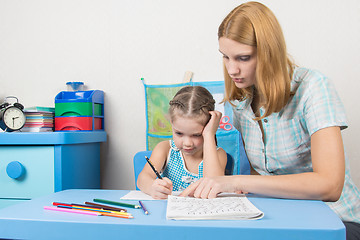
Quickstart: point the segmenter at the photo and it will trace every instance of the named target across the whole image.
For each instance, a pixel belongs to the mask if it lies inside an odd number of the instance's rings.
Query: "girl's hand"
[[[183,191],[180,195],[180,196],[185,197],[190,196],[198,198],[216,198],[219,193],[224,192],[235,192],[239,193],[241,191],[237,189],[236,189],[231,178],[231,176],[218,176],[216,177],[205,177],[200,179],[194,183],[193,183]]]
[[[173,184],[172,184],[171,180],[165,177],[162,179],[158,179],[158,178],[154,180],[152,185],[151,186],[151,191],[150,195],[155,199],[167,199],[168,195],[171,195],[172,191]]]
[[[219,126],[220,121],[222,116],[222,113],[218,111],[211,111],[209,112],[211,116],[211,117],[209,121],[204,128],[203,132],[203,136],[210,135],[214,136],[215,135],[217,130]]]

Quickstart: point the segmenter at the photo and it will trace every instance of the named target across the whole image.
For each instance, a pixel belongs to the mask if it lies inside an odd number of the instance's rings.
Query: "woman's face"
[[[254,85],[256,81],[255,75],[257,62],[256,51],[256,47],[239,43],[239,42],[223,37],[219,38],[219,50],[223,55],[223,60],[228,73],[237,88],[246,88]]]

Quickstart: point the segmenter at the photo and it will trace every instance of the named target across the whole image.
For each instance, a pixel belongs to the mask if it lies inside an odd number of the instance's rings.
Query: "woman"
[[[203,198],[214,198],[219,192],[247,192],[282,198],[307,199],[316,199],[325,201],[342,219],[346,226],[348,240],[353,234],[360,238],[360,208],[355,206],[356,201],[359,205],[360,194],[350,177],[349,170],[345,163],[344,149],[340,130],[347,127],[344,109],[332,83],[320,73],[309,69],[296,67],[287,54],[286,45],[281,28],[274,14],[265,5],[255,2],[249,2],[236,7],[223,21],[218,30],[219,49],[223,56],[225,81],[225,100],[232,104],[234,112],[234,125],[242,134],[247,155],[252,167],[252,174],[248,176],[243,175],[203,178],[189,186],[181,195]]]

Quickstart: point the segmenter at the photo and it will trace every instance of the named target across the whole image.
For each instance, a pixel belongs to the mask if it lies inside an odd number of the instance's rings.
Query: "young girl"
[[[162,179],[158,179],[147,163],[139,176],[137,182],[139,189],[150,195],[155,199],[164,199],[174,191],[180,191],[184,189],[189,185],[204,176],[223,176],[225,172],[225,168],[227,161],[227,156],[225,151],[221,148],[217,148],[215,135],[218,128],[221,116],[220,112],[214,110],[215,102],[210,92],[206,89],[200,86],[188,86],[179,90],[170,103],[169,113],[172,126],[173,136],[173,140],[160,142],[153,150],[150,160],[158,171],[162,171]]]
[[[360,239],[360,193],[350,177],[349,167],[346,162],[341,134],[341,130],[347,128],[344,108],[331,81],[319,72],[310,69],[297,67],[288,57],[285,42],[280,25],[272,12],[263,3],[249,2],[236,7],[223,21],[218,30],[219,49],[223,56],[225,83],[225,100],[233,104],[234,118],[234,125],[242,134],[247,155],[253,169],[251,175],[227,176],[204,178],[189,186],[181,195],[205,198],[212,198],[221,192],[248,192],[282,198],[307,199],[324,200],[343,221],[346,227],[347,239]]]

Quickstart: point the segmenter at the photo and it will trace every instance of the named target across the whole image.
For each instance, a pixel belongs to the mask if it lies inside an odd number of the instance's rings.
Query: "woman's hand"
[[[232,184],[233,182],[230,176],[218,176],[216,177],[205,177],[200,179],[194,183],[193,183],[183,191],[183,192],[179,195],[183,197],[190,196],[198,198],[216,198],[219,193],[224,192],[236,192],[238,193],[243,192],[237,189],[234,188],[236,187]]]
[[[203,135],[204,137],[208,135],[214,136],[215,135],[217,130],[219,126],[220,121],[222,116],[222,113],[218,111],[211,111],[209,112],[211,116],[211,117],[209,121],[204,128],[203,133]]]
[[[173,184],[172,184],[171,180],[165,177],[162,179],[158,179],[158,178],[154,180],[151,186],[151,190],[150,195],[155,199],[167,199],[168,195],[171,195],[172,191]]]

